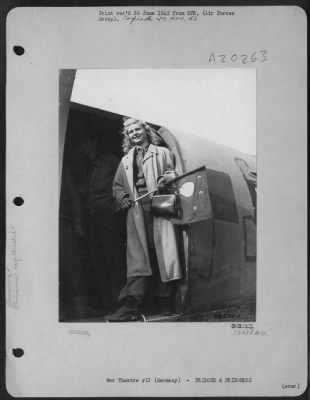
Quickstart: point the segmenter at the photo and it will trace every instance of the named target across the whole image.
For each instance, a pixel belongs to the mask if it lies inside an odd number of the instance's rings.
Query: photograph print
[[[255,69],[108,70],[89,70],[61,70],[59,76],[59,322],[199,322],[256,321],[256,127],[256,86]]]

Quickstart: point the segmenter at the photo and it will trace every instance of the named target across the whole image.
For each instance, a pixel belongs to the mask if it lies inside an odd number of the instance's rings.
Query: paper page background
[[[7,386],[10,393],[17,396],[77,396],[168,395],[174,396],[253,395],[298,395],[306,386],[307,308],[306,199],[306,16],[298,7],[234,7],[235,17],[200,20],[192,24],[173,24],[151,25],[105,24],[97,22],[98,8],[16,8],[9,13],[7,23],[7,272],[14,272],[11,282],[7,279]],[[240,53],[268,49],[268,61],[256,64],[257,104],[258,215],[257,310],[256,328],[268,331],[268,336],[233,336],[229,323],[129,324],[58,324],[58,102],[59,68],[243,68],[240,64],[209,64],[210,52]],[[140,379],[148,376],[192,378],[199,377],[253,377],[252,384],[213,385],[209,384],[168,385],[152,384],[107,384],[106,377],[136,377]],[[27,51],[21,58],[11,51],[15,44],[23,45]],[[24,348],[25,356],[16,359],[10,350],[16,347]],[[19,195],[26,200],[22,207],[13,206],[12,199]],[[282,384],[297,384],[299,388],[289,392],[282,390]],[[71,329],[87,330],[90,336],[70,334]]]

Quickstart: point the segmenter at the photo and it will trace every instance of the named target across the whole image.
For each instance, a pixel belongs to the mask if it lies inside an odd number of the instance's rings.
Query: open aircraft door
[[[208,184],[208,170],[204,164],[195,168],[194,161],[189,164],[184,157],[184,143],[180,139],[179,135],[176,136],[163,126],[158,131],[158,133],[176,157],[176,171],[178,175],[175,180],[170,182],[178,196],[180,211],[180,215],[176,218],[171,219],[176,228],[179,233],[179,250],[180,257],[183,267],[183,279],[178,285],[176,296],[175,308],[178,313],[187,314],[194,312],[196,307],[195,290],[196,284],[201,281],[203,284],[211,278],[214,249],[214,224],[213,213]],[[202,158],[198,157],[198,161]]]
[[[212,266],[214,237],[213,216],[208,186],[207,175],[207,170],[204,165],[179,176],[169,183],[169,186],[173,188],[178,197],[180,212],[178,218],[170,219],[174,224],[179,227],[180,235],[180,252],[182,263],[184,267],[184,278],[178,288],[176,299],[176,311],[180,313],[189,313],[193,312],[193,297],[195,294],[192,290],[196,281],[200,279],[204,280],[210,277]]]
[[[178,195],[179,207],[180,210],[179,217],[171,220],[174,224],[181,225],[189,224],[201,221],[212,217],[212,212],[210,199],[208,190],[207,177],[207,171],[205,166],[202,166],[193,170],[183,174],[175,178],[169,182],[169,186],[175,185],[176,194]]]

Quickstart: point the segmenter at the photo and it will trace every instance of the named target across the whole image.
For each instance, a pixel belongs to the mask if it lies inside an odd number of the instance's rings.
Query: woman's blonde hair
[[[159,146],[164,144],[162,140],[153,128],[151,128],[148,124],[141,120],[132,118],[124,118],[123,125],[122,133],[123,137],[122,147],[124,154],[127,154],[131,148],[135,147],[132,145],[128,135],[128,129],[130,125],[135,124],[139,124],[145,129],[149,142],[155,145],[159,145]]]

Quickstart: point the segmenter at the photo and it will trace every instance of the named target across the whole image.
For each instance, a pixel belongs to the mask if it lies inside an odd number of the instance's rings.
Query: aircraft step
[[[181,316],[181,314],[173,313],[171,314],[166,316],[160,315],[162,314],[147,315],[141,314],[141,316],[139,322],[143,322],[147,323],[152,322],[165,322],[174,321],[178,320]]]

